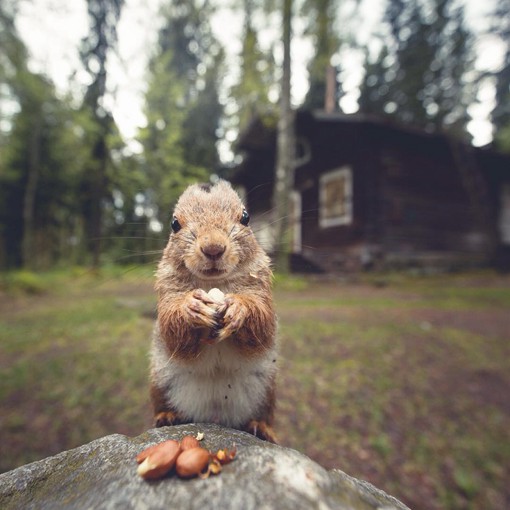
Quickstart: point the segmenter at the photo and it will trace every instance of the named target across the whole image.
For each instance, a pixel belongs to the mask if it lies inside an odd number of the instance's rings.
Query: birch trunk
[[[291,252],[289,226],[289,197],[293,186],[294,156],[294,114],[291,104],[291,68],[292,0],[283,0],[283,59],[281,85],[280,113],[277,131],[277,157],[275,173],[275,181],[273,193],[274,229],[274,253],[276,270],[286,274],[289,270],[289,257]]]

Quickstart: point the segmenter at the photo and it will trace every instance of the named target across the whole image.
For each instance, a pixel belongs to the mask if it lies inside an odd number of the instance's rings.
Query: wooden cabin
[[[289,190],[292,220],[290,227],[295,261],[300,262],[300,269],[327,271],[357,270],[361,268],[416,265],[423,266],[461,267],[487,264],[510,248],[510,157],[485,149],[477,149],[441,134],[434,134],[397,125],[381,119],[335,113],[300,111],[295,116],[296,160],[293,190]],[[278,220],[270,215],[276,145],[275,126],[256,118],[239,139],[238,148],[244,159],[235,170],[231,180],[245,189],[247,203],[253,218],[253,224],[265,247],[271,251],[276,245],[271,236],[270,222]]]

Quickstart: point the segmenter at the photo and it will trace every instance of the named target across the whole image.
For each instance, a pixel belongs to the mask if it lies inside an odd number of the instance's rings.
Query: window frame
[[[353,182],[352,167],[348,165],[340,167],[322,174],[319,179],[319,225],[321,229],[324,229],[336,226],[343,226],[352,224],[353,220]],[[326,216],[326,188],[329,183],[337,179],[343,179],[344,183],[344,195],[345,205],[343,214],[332,217]]]

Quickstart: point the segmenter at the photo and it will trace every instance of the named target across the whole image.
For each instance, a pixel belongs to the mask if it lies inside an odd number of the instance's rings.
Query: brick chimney
[[[326,113],[331,113],[337,110],[336,98],[337,89],[336,74],[336,68],[328,64],[326,71],[326,81],[325,94],[324,109]]]

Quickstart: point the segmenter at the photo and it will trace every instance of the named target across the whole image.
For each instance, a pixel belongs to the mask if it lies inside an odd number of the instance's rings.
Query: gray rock
[[[357,480],[338,470],[328,471],[297,451],[264,442],[246,433],[207,424],[192,424],[151,430],[135,438],[118,435],[107,436],[80,447],[16,469],[0,476],[0,508],[4,510],[13,509],[166,509],[217,509],[221,510],[306,509],[356,509],[403,510],[408,508],[397,500],[365,482]],[[204,433],[203,447],[212,450],[237,447],[236,460],[225,466],[221,474],[204,479],[180,480],[174,474],[158,481],[146,482],[137,475],[135,456],[146,447],[170,438],[179,439],[188,434],[196,435],[198,431]]]

